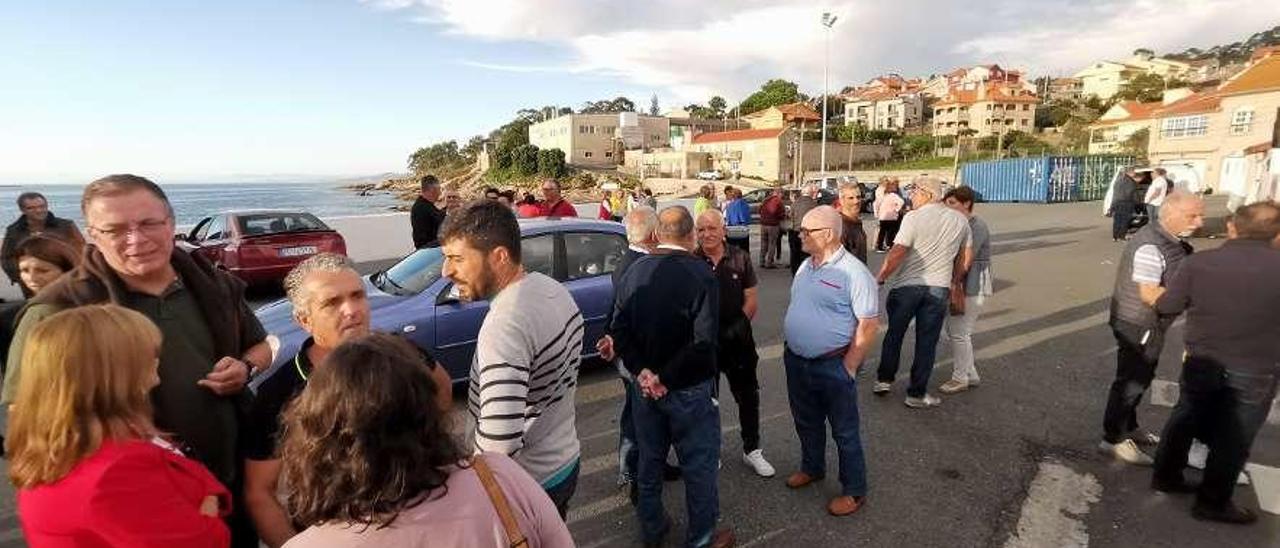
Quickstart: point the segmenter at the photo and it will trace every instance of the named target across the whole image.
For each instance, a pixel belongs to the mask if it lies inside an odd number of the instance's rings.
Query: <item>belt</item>
[[[840,347],[821,355],[814,359],[824,359],[837,357],[841,357],[848,351],[849,345],[844,346]]]

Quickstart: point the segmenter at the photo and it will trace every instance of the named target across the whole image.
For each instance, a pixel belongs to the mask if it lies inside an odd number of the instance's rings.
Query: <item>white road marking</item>
[[[1280,468],[1265,466],[1252,463],[1247,463],[1244,470],[1250,478],[1261,509],[1272,514],[1280,515]]]
[[[1092,474],[1079,473],[1054,460],[1047,460],[1040,463],[1038,471],[1032,482],[1018,521],[1016,531],[1005,544],[1005,548],[1076,547],[1083,548],[1088,546],[1089,538],[1084,519],[1092,504],[1100,500],[1102,486]]]

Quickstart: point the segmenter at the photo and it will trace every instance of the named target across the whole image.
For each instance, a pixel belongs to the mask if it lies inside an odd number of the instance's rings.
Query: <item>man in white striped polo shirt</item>
[[[520,230],[513,212],[495,201],[483,200],[468,205],[448,218],[440,239],[444,256],[443,274],[455,284],[463,301],[490,300],[490,309],[480,330],[470,375],[468,405],[475,426],[468,432],[476,452],[502,452],[517,461],[541,484],[564,517],[579,474],[580,446],[575,425],[575,392],[582,345],[584,321],[571,295],[557,281],[537,272],[526,273],[521,262]]]

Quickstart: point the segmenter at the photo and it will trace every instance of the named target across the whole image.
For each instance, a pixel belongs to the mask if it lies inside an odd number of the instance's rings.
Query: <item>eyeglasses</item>
[[[149,219],[125,226],[99,227],[88,226],[90,229],[110,241],[119,243],[125,241],[130,233],[134,233],[150,238],[158,235],[168,228],[171,216],[159,219]]]
[[[798,230],[801,236],[812,236],[814,233],[826,230],[830,230],[830,227],[812,228],[803,228],[803,227]]]

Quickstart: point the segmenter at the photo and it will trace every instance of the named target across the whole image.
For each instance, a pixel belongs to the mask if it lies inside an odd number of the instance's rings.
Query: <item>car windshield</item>
[[[306,213],[265,213],[259,214],[238,215],[237,221],[242,234],[249,236],[320,230],[329,230],[329,227],[313,215]]]
[[[442,271],[443,255],[439,247],[432,247],[417,250],[386,270],[372,276],[371,280],[373,284],[381,290],[389,294],[402,296],[415,295],[420,293],[441,277]]]

